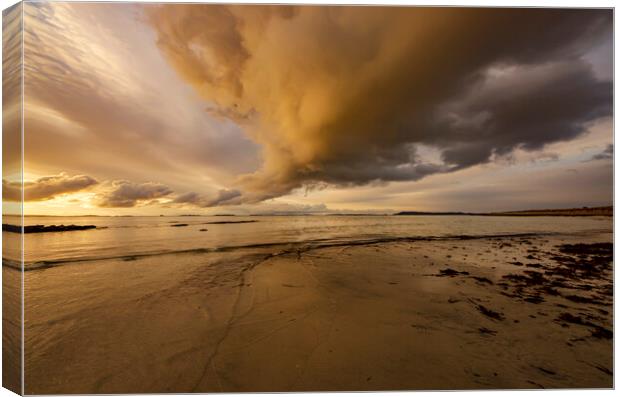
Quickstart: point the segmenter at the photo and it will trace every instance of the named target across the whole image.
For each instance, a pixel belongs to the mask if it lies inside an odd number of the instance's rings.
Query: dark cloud
[[[613,160],[613,144],[609,144],[603,151],[592,156],[591,160]]]
[[[100,193],[98,197],[97,205],[101,207],[133,207],[143,202],[147,202],[152,205],[154,199],[162,198],[171,194],[172,190],[163,184],[150,182],[144,183],[138,183],[122,180],[109,182],[105,192]]]
[[[158,45],[173,67],[213,106],[210,111],[235,121],[243,120],[246,132],[262,146],[264,164],[257,172],[240,176],[235,185],[243,194],[232,201],[254,202],[283,195],[303,186],[326,184],[346,186],[385,181],[417,180],[431,174],[455,171],[510,155],[516,149],[535,151],[551,143],[570,140],[584,133],[593,121],[611,115],[612,83],[598,78],[584,56],[612,36],[612,10],[560,9],[344,7],[315,7],[180,5],[147,6],[148,18],[158,34]],[[415,149],[421,144],[439,151],[441,162],[426,162]]]
[[[611,83],[596,81],[588,64],[578,61],[564,61],[532,66],[508,67],[499,67],[490,71],[462,97],[438,109],[436,116],[425,129],[431,133],[433,142],[444,149],[443,160],[460,168],[490,161],[493,155],[507,155],[517,148],[528,150],[540,150],[548,143],[570,140],[585,132],[589,123],[611,113],[612,100]]]
[[[43,177],[31,182],[24,182],[23,188],[25,201],[43,201],[52,199],[56,196],[69,193],[74,193],[92,187],[98,183],[94,178],[84,175],[80,175],[70,176],[65,173],[61,173],[57,175]],[[21,201],[21,182],[10,182],[3,179],[3,199],[9,201]]]

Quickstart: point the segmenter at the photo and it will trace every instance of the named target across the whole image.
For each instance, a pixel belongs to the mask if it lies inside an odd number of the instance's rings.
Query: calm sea
[[[316,216],[229,216],[137,217],[25,217],[25,225],[96,225],[97,229],[79,231],[26,234],[24,241],[24,258],[27,268],[78,261],[146,255],[156,255],[177,252],[205,252],[231,250],[257,246],[287,246],[344,244],[376,240],[396,240],[406,238],[416,238],[466,236],[478,237],[487,236],[525,234],[574,234],[612,231],[612,217],[500,217],[466,216]],[[3,232],[3,259],[19,260],[19,234]],[[2,223],[19,224],[19,217],[5,216]],[[213,222],[224,222],[255,221],[250,223],[213,224]],[[187,226],[172,226],[185,223]]]

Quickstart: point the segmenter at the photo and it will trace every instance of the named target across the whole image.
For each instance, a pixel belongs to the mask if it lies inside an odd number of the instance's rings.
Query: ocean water
[[[78,231],[26,234],[24,238],[24,261],[26,269],[103,259],[124,258],[186,252],[217,252],[256,247],[278,249],[295,247],[362,243],[372,241],[425,238],[442,238],[458,236],[482,237],[487,236],[529,234],[569,234],[611,232],[613,227],[612,217],[513,217],[467,216],[316,216],[192,216],[170,217],[43,217],[29,216],[24,218],[25,225],[96,225],[96,229]],[[3,232],[4,259],[14,263],[19,260],[19,234]],[[19,217],[5,216],[2,223],[19,224]],[[213,224],[213,222],[225,222],[254,221],[249,223]],[[174,227],[175,224],[188,224],[182,227]]]

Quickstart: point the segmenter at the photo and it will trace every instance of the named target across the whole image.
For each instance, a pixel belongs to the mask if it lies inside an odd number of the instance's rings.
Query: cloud
[[[153,204],[153,200],[165,197],[174,192],[170,188],[163,184],[150,182],[144,183],[137,183],[124,180],[108,182],[104,192],[99,193],[96,204],[101,207],[134,207],[145,202],[148,204]]]
[[[2,64],[3,75],[2,88],[3,92],[2,109],[2,151],[3,175],[7,177],[21,177],[21,162],[22,158],[21,143],[22,136],[21,131],[22,123],[21,104],[22,106],[21,85],[22,77],[21,70],[22,64],[21,59],[22,27],[21,20],[22,4],[17,4],[3,11],[2,38],[3,66]]]
[[[613,169],[603,164],[591,162],[582,164],[578,172],[568,170],[559,164],[540,173],[515,174],[492,177],[487,175],[476,183],[455,184],[451,186],[442,185],[434,192],[432,188],[421,194],[420,203],[431,208],[435,208],[468,211],[494,211],[557,208],[578,208],[584,206],[604,206],[613,204]]]
[[[284,195],[303,186],[322,185],[348,186],[379,182],[417,180],[432,174],[451,172],[492,161],[517,149],[536,152],[548,144],[572,139],[584,133],[593,121],[611,114],[612,82],[598,79],[586,57],[590,50],[611,37],[612,15],[610,10],[358,7],[178,5],[151,5],[144,9],[157,34],[158,47],[178,73],[210,104],[209,111],[237,123],[262,147],[263,164],[258,171],[240,176],[233,185],[243,193],[238,200],[250,203]],[[440,152],[440,162],[426,162],[417,154],[417,145],[429,146]]]
[[[57,175],[43,177],[33,181],[26,181],[23,185],[24,201],[43,201],[52,199],[63,194],[74,193],[91,187],[99,183],[94,178],[84,175],[80,175],[70,176],[65,173],[61,173]],[[3,179],[3,199],[9,201],[21,201],[21,182],[10,182]]]
[[[498,66],[486,71],[482,79],[463,96],[439,109],[437,117],[428,127],[437,141],[446,148],[443,153],[444,161],[461,168],[490,161],[493,155],[506,155],[518,148],[528,150],[541,150],[546,144],[573,139],[586,131],[590,122],[611,114],[611,94],[609,82],[597,81],[586,64],[572,61],[562,61],[535,65],[519,66]]]
[[[90,176],[82,175],[71,176],[64,172],[59,173],[61,174],[42,177],[32,181],[25,181],[23,186],[25,201],[47,201],[61,195],[74,193],[85,190],[94,191],[94,198],[86,198],[93,205],[104,208],[130,208],[138,205],[149,206],[162,204],[159,199],[168,197],[174,193],[167,185],[154,182],[138,183],[125,180],[116,180],[99,182]],[[224,204],[235,204],[234,200],[240,196],[240,191],[222,189],[212,194],[202,194],[191,192],[179,195],[173,199],[166,201],[176,204],[188,204],[199,207],[212,207]],[[21,201],[22,193],[22,187],[21,182],[8,181],[3,179],[3,198],[7,201]],[[77,202],[74,198],[71,202]]]
[[[218,182],[232,179],[235,175],[254,171],[260,162],[258,148],[238,126],[228,120],[216,119],[204,110],[209,106],[173,71],[156,46],[152,29],[141,21],[141,4],[99,3],[31,3],[24,3],[24,38],[25,58],[24,67],[27,95],[24,99],[24,122],[29,128],[24,137],[28,153],[26,160],[28,168],[40,170],[63,170],[97,176],[103,180],[140,180],[146,172],[173,189],[181,191],[194,190],[198,180],[202,191],[210,192],[223,184]],[[16,142],[19,148],[19,134],[6,134],[5,138]],[[67,148],[77,148],[67,157]]]
[[[235,204],[234,199],[239,197],[242,194],[236,190],[229,190],[223,189],[218,191],[215,195],[205,195],[194,192],[189,192],[176,197],[172,202],[176,204],[188,204],[200,207],[210,207],[229,204]]]
[[[567,163],[561,160],[557,162],[539,163],[526,162],[517,166],[506,167],[502,164],[490,164],[483,167],[472,167],[457,173],[447,173],[415,182],[406,182],[377,187],[370,185],[362,186],[355,189],[345,189],[329,188],[307,199],[319,203],[329,198],[329,206],[335,208],[368,208],[431,211],[457,211],[480,212],[539,208],[567,208],[587,206],[610,205],[613,201],[613,168],[606,162],[580,162],[568,163],[576,168],[567,168]],[[572,143],[565,143],[567,147]]]
[[[591,161],[596,160],[613,160],[613,144],[608,144],[606,148],[602,151],[592,156]]]

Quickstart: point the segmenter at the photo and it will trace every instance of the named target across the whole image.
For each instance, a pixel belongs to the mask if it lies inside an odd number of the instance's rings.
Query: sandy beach
[[[215,392],[261,391],[400,390],[612,387],[612,233],[590,233],[586,235],[528,235],[498,238],[447,238],[317,247],[261,248],[206,254],[190,253],[86,262],[25,272],[26,299],[25,356],[26,394],[60,393]]]

